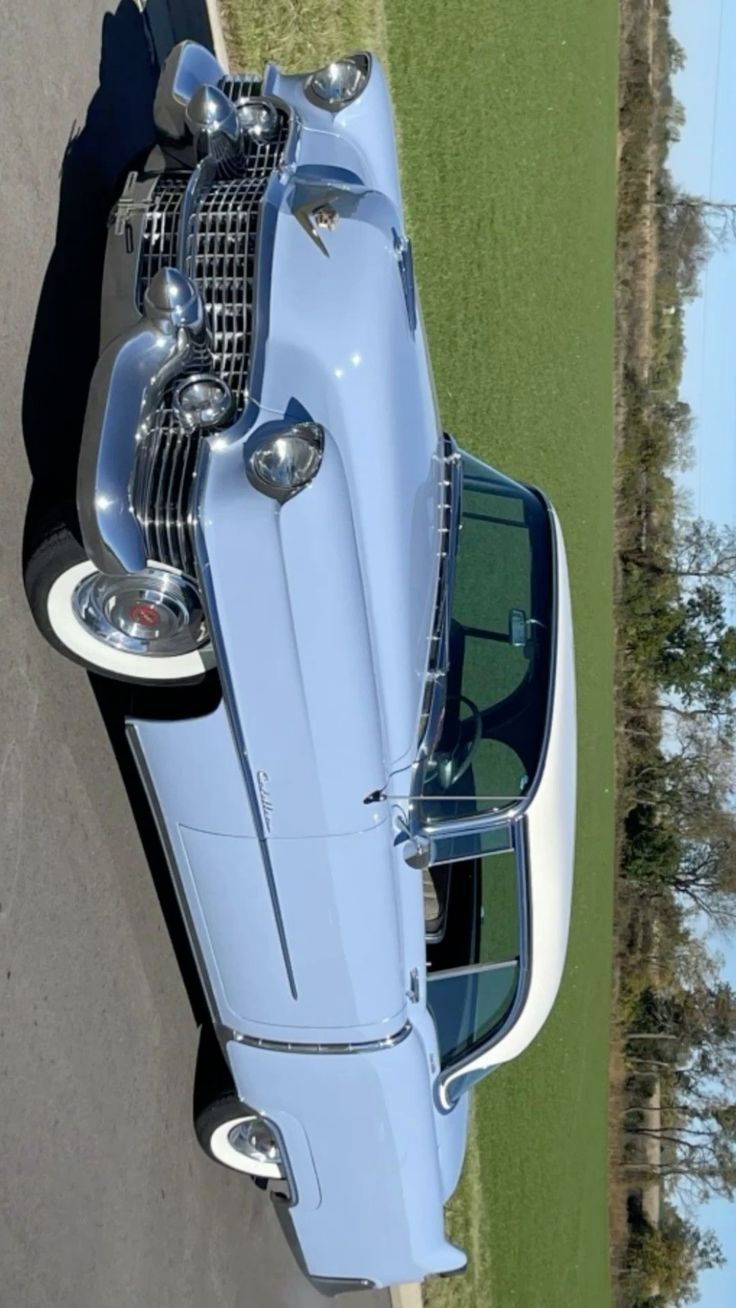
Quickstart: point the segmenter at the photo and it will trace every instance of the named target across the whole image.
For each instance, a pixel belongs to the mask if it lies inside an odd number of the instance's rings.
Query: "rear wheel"
[[[59,512],[41,526],[34,538],[25,568],[25,587],[34,620],[47,641],[68,658],[101,675],[141,685],[183,684],[199,681],[215,663],[197,591],[191,581],[165,569],[153,567],[141,573],[111,577],[100,573],[87,557],[79,539],[72,512]]]
[[[222,1094],[199,1110],[195,1118],[195,1128],[200,1144],[210,1158],[233,1170],[266,1180],[284,1178],[279,1142],[275,1133],[267,1120],[246,1107],[234,1094]]]

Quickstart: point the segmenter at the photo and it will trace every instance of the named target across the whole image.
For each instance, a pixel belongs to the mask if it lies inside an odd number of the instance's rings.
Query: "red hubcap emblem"
[[[137,602],[131,606],[129,613],[130,619],[134,622],[140,625],[151,628],[158,626],[160,621],[160,616],[155,604],[144,602]]]

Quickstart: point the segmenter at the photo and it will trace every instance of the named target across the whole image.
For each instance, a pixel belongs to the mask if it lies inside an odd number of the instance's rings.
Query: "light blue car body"
[[[271,179],[265,198],[250,401],[240,430],[209,444],[200,463],[198,557],[225,700],[210,717],[168,722],[129,721],[130,737],[160,822],[212,1010],[240,1098],[272,1121],[281,1137],[294,1191],[290,1215],[306,1267],[314,1277],[369,1281],[378,1286],[463,1268],[466,1256],[444,1238],[443,1207],[460,1177],[467,1133],[467,1095],[450,1112],[440,1109],[434,1088],[439,1066],[436,1030],[425,1004],[425,948],[421,874],[407,867],[398,847],[390,801],[364,803],[415,756],[438,567],[437,489],[441,435],[425,341],[399,255],[404,229],[390,104],[381,65],[374,59],[369,85],[357,103],[335,116],[316,107],[303,95],[304,80],[269,66],[262,90],[291,104],[301,120],[296,167]],[[297,413],[317,418],[327,433],[323,465],[312,487],[281,508],[257,491],[246,477],[244,449],[263,425]],[[327,184],[341,220],[319,248],[293,213]],[[413,971],[422,979],[415,1003],[409,1000]]]
[[[443,1207],[459,1180],[466,1146],[469,1094],[451,1104],[439,1094],[439,1040],[428,1005],[422,873],[404,859],[408,789],[417,755],[441,560],[448,548],[439,508],[447,465],[402,212],[390,101],[380,63],[375,59],[361,97],[338,113],[317,107],[305,93],[305,79],[268,67],[261,92],[291,107],[298,127],[289,159],[269,180],[262,204],[256,277],[255,316],[247,405],[234,427],[202,440],[197,470],[196,565],[224,697],[215,712],[185,720],[128,720],[129,737],[160,829],[221,1044],[240,1100],[272,1123],[281,1143],[289,1190],[288,1214],[306,1269],[315,1278],[386,1285],[462,1270],[466,1255],[445,1238]],[[285,421],[317,421],[325,432],[322,466],[310,486],[282,505],[257,490],[245,471],[249,452],[268,427]],[[312,222],[318,204],[330,206],[329,224]]]

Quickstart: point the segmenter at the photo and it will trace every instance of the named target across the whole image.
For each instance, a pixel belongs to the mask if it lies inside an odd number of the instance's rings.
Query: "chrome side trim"
[[[227,1038],[244,1045],[274,1052],[286,1052],[298,1054],[334,1054],[338,1055],[376,1052],[395,1047],[403,1042],[413,1030],[411,1021],[407,1021],[398,1032],[382,1038],[364,1042],[319,1042],[279,1041],[252,1036],[229,1028],[219,1028],[220,1034],[227,1032]]]
[[[394,250],[396,257],[403,288],[409,325],[413,335],[416,331],[418,320],[416,297],[416,288],[414,272],[412,244],[410,239],[395,232],[394,237]]]

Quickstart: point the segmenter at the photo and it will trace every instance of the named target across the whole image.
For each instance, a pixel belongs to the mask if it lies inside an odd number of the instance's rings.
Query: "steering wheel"
[[[474,702],[464,695],[460,695],[460,702],[466,704],[471,709],[471,717],[465,720],[462,727],[474,720],[474,728],[472,737],[438,760],[436,776],[442,790],[448,790],[464,776],[470,766],[473,757],[482,738],[483,722],[482,713]]]

